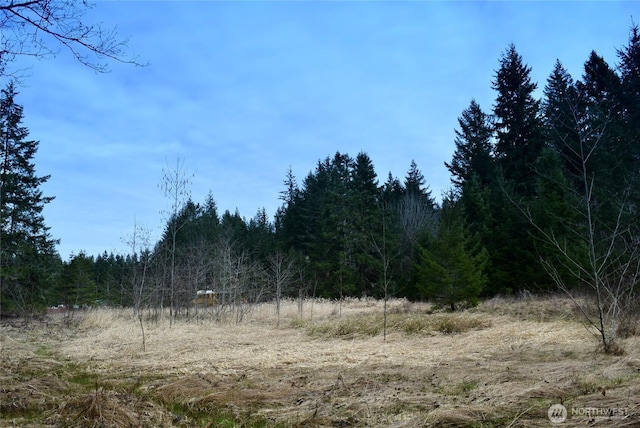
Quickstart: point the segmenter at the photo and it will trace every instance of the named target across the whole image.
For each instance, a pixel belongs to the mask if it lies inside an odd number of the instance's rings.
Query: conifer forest
[[[319,297],[338,299],[346,297],[405,298],[414,301],[429,300],[452,310],[476,305],[481,299],[499,295],[554,292],[592,295],[601,310],[603,341],[608,330],[606,314],[636,312],[640,259],[640,28],[631,26],[627,43],[617,49],[617,58],[605,59],[593,51],[573,76],[558,59],[545,82],[532,82],[530,67],[514,45],[508,45],[498,60],[490,85],[496,95],[492,106],[482,106],[472,99],[458,117],[454,151],[446,165],[451,177],[451,188],[441,197],[433,194],[420,169],[420,158],[409,164],[405,173],[376,171],[368,153],[329,153],[304,177],[295,177],[291,170],[284,172],[279,209],[273,214],[261,209],[251,218],[217,207],[214,193],[199,201],[190,199],[184,159],[165,169],[160,187],[170,203],[160,240],[151,243],[149,232],[133,224],[126,254],[87,254],[81,250],[67,261],[56,252],[56,239],[48,230],[42,208],[56,195],[44,195],[40,187],[49,177],[36,175],[33,159],[41,142],[31,140],[22,120],[29,112],[21,107],[18,88],[11,82],[3,87],[0,101],[1,179],[1,303],[3,313],[24,313],[58,305],[81,307],[103,305],[169,311],[172,317],[188,316],[207,289],[220,307],[239,307],[284,298]]]

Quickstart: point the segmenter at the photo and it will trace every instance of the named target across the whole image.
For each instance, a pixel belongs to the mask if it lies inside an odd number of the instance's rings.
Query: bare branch
[[[597,182],[591,159],[599,150],[606,150],[603,144],[611,119],[611,111],[598,113],[600,118],[593,127],[586,124],[585,113],[578,108],[578,100],[568,100],[573,122],[571,126],[577,133],[577,139],[571,142],[558,129],[554,130],[561,139],[569,156],[576,157],[571,160],[578,169],[576,173],[576,187],[568,186],[565,190],[569,193],[573,193],[580,202],[575,208],[584,220],[573,224],[563,224],[574,241],[586,250],[586,260],[568,244],[559,240],[554,230],[546,230],[539,226],[529,211],[515,201],[511,200],[521,211],[539,234],[556,251],[553,259],[542,260],[543,265],[555,283],[574,301],[589,325],[596,328],[605,351],[616,351],[615,340],[620,326],[634,300],[640,275],[640,243],[625,215],[629,209],[631,188],[627,188],[617,195],[609,195],[608,200],[613,203],[615,214],[611,211],[603,212],[595,199]],[[588,304],[594,305],[597,312],[597,320],[584,304],[579,302],[565,282],[567,274],[591,291],[592,299]],[[568,272],[561,275],[560,268]]]
[[[6,65],[20,56],[27,56],[39,58],[48,58],[56,55],[60,48],[65,48],[82,64],[100,73],[109,71],[107,61],[114,61],[127,64],[142,65],[136,57],[129,58],[125,57],[128,38],[119,38],[115,27],[111,29],[105,29],[101,23],[89,25],[84,22],[87,10],[92,6],[86,1],[64,0],[35,0],[19,2],[0,0],[0,75],[4,75]]]

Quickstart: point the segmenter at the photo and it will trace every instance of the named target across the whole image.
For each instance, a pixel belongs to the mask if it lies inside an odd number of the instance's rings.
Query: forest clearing
[[[306,300],[301,309],[295,300],[282,301],[280,321],[276,319],[274,304],[257,305],[237,324],[234,319],[213,319],[208,311],[170,323],[165,319],[144,322],[145,350],[140,325],[130,309],[96,309],[56,314],[37,320],[4,320],[2,326],[2,359],[0,377],[0,426],[105,426],[160,427],[183,426],[231,427],[236,426],[293,427],[403,426],[550,427],[549,406],[562,403],[568,410],[567,418],[560,426],[638,426],[640,422],[640,338],[637,334],[620,342],[626,352],[617,356],[598,351],[598,341],[581,321],[571,302],[564,298],[513,300],[497,298],[481,303],[477,308],[453,312],[435,310],[431,305],[400,300],[388,301],[387,333],[384,341],[382,301],[353,299],[338,301]]]

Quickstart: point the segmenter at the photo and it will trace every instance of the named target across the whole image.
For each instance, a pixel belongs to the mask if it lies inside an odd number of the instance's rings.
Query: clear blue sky
[[[121,36],[131,36],[128,50],[150,64],[143,68],[114,63],[109,74],[97,74],[74,61],[66,51],[47,61],[21,60],[20,66],[31,66],[17,100],[25,110],[25,124],[41,146],[36,161],[38,173],[52,176],[43,191],[56,198],[43,212],[54,237],[61,239],[60,253],[64,260],[72,253],[126,252],[122,239],[132,233],[134,220],[151,230],[154,241],[161,232],[168,203],[159,187],[163,168],[181,158],[194,177],[190,188],[193,200],[200,203],[211,190],[220,212],[237,210],[249,220],[263,206],[271,218],[280,204],[278,197],[289,165],[300,183],[318,161],[339,151],[355,156],[360,150],[369,153],[381,183],[390,172],[402,179],[414,159],[436,197],[450,186],[450,177],[443,163],[452,159],[457,118],[473,98],[489,113],[495,97],[490,85],[501,54],[513,41],[541,90],[558,57],[575,79],[580,77],[591,49],[596,51],[614,67],[617,63],[616,49],[626,45],[632,19],[640,20],[640,2],[415,2],[334,2],[100,1],[86,18],[116,27]]]

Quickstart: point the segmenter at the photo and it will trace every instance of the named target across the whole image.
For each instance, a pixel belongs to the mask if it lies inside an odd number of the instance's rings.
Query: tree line
[[[16,90],[12,83],[2,92],[2,294],[3,309],[30,304],[108,304],[169,309],[173,315],[191,311],[197,290],[213,289],[229,307],[240,308],[247,303],[290,296],[319,296],[338,299],[347,296],[401,297],[434,300],[446,306],[475,305],[481,297],[530,291],[576,291],[595,294],[600,313],[634,302],[640,270],[640,241],[638,213],[640,201],[640,34],[637,26],[631,26],[628,43],[617,51],[618,63],[614,68],[595,52],[590,53],[579,79],[574,79],[558,59],[545,83],[541,100],[534,95],[538,85],[531,80],[531,69],[512,44],[502,54],[490,85],[496,96],[490,110],[484,110],[474,99],[461,113],[455,133],[455,151],[447,165],[452,185],[438,204],[415,161],[402,179],[389,174],[382,182],[366,152],[351,155],[339,152],[318,161],[316,167],[300,180],[289,169],[284,180],[281,205],[271,221],[263,208],[250,220],[228,211],[220,215],[212,193],[201,203],[189,198],[189,179],[180,161],[165,171],[162,187],[172,207],[166,214],[164,231],[158,242],[149,242],[149,234],[135,226],[128,255],[80,253],[65,262],[57,256],[40,211],[49,200],[37,189],[49,177],[36,177],[31,162],[38,142],[27,141],[28,131],[21,126],[22,108],[15,102]],[[606,331],[601,314],[595,322]]]

